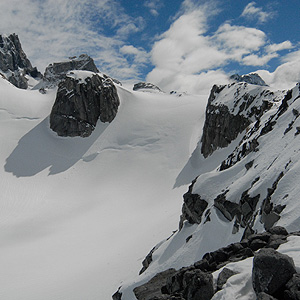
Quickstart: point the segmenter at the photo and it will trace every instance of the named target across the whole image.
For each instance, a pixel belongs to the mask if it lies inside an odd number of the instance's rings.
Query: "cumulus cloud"
[[[150,12],[153,16],[158,16],[159,14],[159,10],[163,5],[162,1],[158,0],[148,0],[144,2],[144,6],[148,8]]]
[[[284,50],[291,49],[294,47],[290,41],[284,41],[284,42],[277,44],[271,44],[266,47],[266,51],[269,53],[277,52],[280,51]]]
[[[256,7],[256,3],[254,2],[250,2],[245,8],[243,11],[241,16],[250,19],[257,19],[260,23],[264,23],[268,20],[273,17],[273,13],[271,12],[267,12],[263,11],[263,9],[259,7]]]
[[[125,45],[120,48],[120,52],[123,54],[132,56],[135,63],[140,64],[147,63],[149,59],[149,54],[142,48],[137,48],[131,45]]]
[[[8,34],[14,32],[18,34],[20,38],[24,49],[33,64],[43,71],[46,65],[73,55],[77,55],[81,53],[86,53],[92,56],[101,70],[110,74],[113,76],[123,74],[126,76],[135,76],[139,73],[139,69],[132,69],[132,66],[119,51],[129,35],[137,32],[143,29],[144,24],[142,18],[134,18],[126,14],[122,8],[116,0],[45,0],[41,1],[31,0],[12,0],[1,2],[0,19],[0,27],[2,32]],[[108,27],[110,34],[105,33]]]
[[[202,5],[192,0],[185,0],[182,6],[181,13],[174,21],[166,32],[161,35],[152,48],[151,57],[154,68],[147,76],[147,80],[159,85],[165,90],[176,89],[182,90],[189,85],[190,89],[189,92],[203,92],[201,83],[196,79],[201,77],[201,82],[207,82],[204,77],[212,81],[205,89],[210,89],[211,85],[225,80],[225,74],[221,69],[234,61],[241,65],[250,66],[261,66],[265,65],[272,59],[278,56],[278,51],[293,48],[292,44],[288,41],[278,44],[268,44],[268,40],[266,34],[259,29],[242,26],[233,25],[227,22],[220,25],[218,29],[213,33],[208,34],[208,18],[217,12],[206,4]],[[191,85],[192,81],[196,85]]]

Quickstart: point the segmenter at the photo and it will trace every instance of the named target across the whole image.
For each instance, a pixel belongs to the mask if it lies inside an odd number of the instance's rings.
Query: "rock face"
[[[253,234],[239,242],[231,244],[225,247],[212,252],[206,253],[201,260],[196,262],[192,265],[176,271],[172,269],[159,273],[149,281],[141,286],[134,289],[135,296],[139,300],[162,300],[166,299],[181,300],[196,300],[200,299],[207,300],[211,299],[216,292],[220,291],[229,278],[237,274],[235,270],[225,267],[229,262],[238,262],[250,257],[254,257],[253,270],[252,274],[253,278],[253,285],[259,299],[284,299],[282,298],[273,298],[272,295],[278,296],[276,292],[280,290],[287,295],[297,294],[296,287],[299,282],[299,278],[295,271],[291,258],[274,250],[278,248],[280,244],[286,243],[288,236],[297,235],[299,233],[288,234],[284,227],[274,227],[272,230],[258,234]],[[223,268],[217,279],[217,286],[214,288],[212,277],[212,272]],[[261,249],[259,253],[254,252]]]
[[[86,54],[82,54],[78,57],[72,57],[67,61],[54,63],[49,65],[45,70],[44,75],[44,79],[48,86],[52,86],[57,85],[60,81],[64,79],[66,74],[70,71],[73,70],[83,70],[90,71],[96,73],[100,72],[99,71],[96,66],[92,58]]]
[[[80,73],[72,72],[61,81],[58,87],[57,96],[50,115],[50,128],[60,136],[68,136],[72,137],[77,136],[86,137],[90,135],[94,129],[99,118],[103,122],[111,122],[117,114],[118,107],[120,103],[116,88],[110,79],[103,78],[96,74],[90,72]]]
[[[226,147],[254,121],[258,119],[268,110],[272,107],[272,103],[276,102],[279,96],[275,95],[268,89],[261,87],[257,87],[243,83],[236,83],[238,84],[220,85],[214,85],[210,94],[206,110],[206,115],[201,142],[202,142],[201,152],[205,158],[207,157],[217,149]],[[256,144],[252,143],[253,144],[245,145],[244,154],[248,153],[255,150]]]
[[[250,73],[250,74],[239,76],[241,75],[235,74],[231,75],[230,78],[232,81],[239,82],[244,82],[256,85],[264,86],[268,86],[267,85],[261,77],[256,73]]]
[[[162,92],[160,88],[157,86],[151,83],[140,82],[135,84],[134,83],[133,90],[136,91],[155,91]]]
[[[266,293],[277,298],[281,297],[280,292],[289,280],[292,279],[293,275],[297,273],[295,267],[293,260],[289,256],[282,254],[278,252],[273,249],[262,249],[254,256],[253,265],[252,278],[254,291],[255,291],[257,295],[262,292]]]
[[[201,222],[202,216],[204,212],[208,205],[208,203],[197,194],[193,194],[192,191],[195,180],[194,180],[192,184],[191,184],[187,193],[183,195],[184,202],[182,208],[182,213],[180,217],[180,220],[179,229],[181,229],[183,225],[183,223],[186,219],[190,224],[198,223],[199,224]]]
[[[227,147],[233,141],[240,137],[238,145],[219,166],[220,172],[231,168],[251,154],[258,152],[261,138],[271,133],[279,118],[286,112],[290,103],[297,98],[299,88],[295,87],[295,92],[275,92],[265,87],[244,83],[235,83],[227,85],[214,86],[211,91],[206,111],[206,115],[201,142],[201,152],[206,159],[216,150]],[[253,188],[265,179],[250,171],[257,167],[255,158],[244,163],[245,173],[250,172],[254,175],[248,179],[248,188],[238,192],[234,197],[230,195],[230,186],[223,186],[219,193],[210,198],[205,199],[206,205],[199,205],[204,201],[201,195],[201,186],[199,182],[204,179],[196,178],[189,188],[189,192],[185,194],[180,224],[185,220],[192,224],[196,223],[200,224],[202,215],[208,216],[205,221],[209,220],[209,203],[213,202],[214,206],[223,214],[226,219],[234,223],[232,233],[238,232],[240,228],[252,227],[256,219],[260,216],[260,222],[264,224],[266,230],[272,227],[280,218],[281,213],[287,205],[281,204],[275,206],[272,202],[272,197],[275,193],[280,182],[285,175],[285,171],[279,172],[274,181],[268,184],[265,198],[261,199],[261,194],[253,192]],[[291,112],[293,117],[286,130],[292,127],[299,114],[295,109]],[[271,109],[275,111],[267,119],[266,116]],[[288,166],[285,161],[282,169]]]
[[[22,48],[19,38],[16,34],[12,34],[8,36],[0,35],[0,71],[4,73],[5,77],[14,85],[19,88],[26,89],[28,88],[28,84],[25,75],[29,75],[35,78],[41,78],[41,74],[37,70],[36,68],[32,66],[30,62]]]

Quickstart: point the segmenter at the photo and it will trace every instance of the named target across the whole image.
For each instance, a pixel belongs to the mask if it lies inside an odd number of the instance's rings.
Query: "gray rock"
[[[286,285],[286,289],[284,292],[284,300],[300,300],[300,274],[294,274],[292,278],[290,279]]]
[[[114,294],[112,295],[112,299],[115,300],[122,300],[122,293],[119,292],[119,290]]]
[[[8,77],[8,81],[14,85],[15,86],[22,89],[27,89],[28,87],[28,82],[26,78],[25,79],[25,74],[21,74],[20,71],[15,71]]]
[[[220,273],[217,280],[217,291],[221,290],[223,286],[227,281],[228,279],[234,275],[238,274],[238,273],[232,270],[227,268],[223,268],[223,269]]]
[[[140,276],[147,268],[148,268],[152,261],[152,256],[154,252],[156,249],[156,247],[153,247],[150,252],[149,252],[145,258],[142,262],[143,267],[142,268],[139,273]]]
[[[266,293],[262,292],[261,294],[260,292],[257,296],[257,300],[277,300],[277,299],[270,295]]]
[[[157,86],[151,83],[141,82],[134,84],[133,89],[134,91],[145,90],[153,90],[157,91],[162,92],[160,88]]]
[[[267,86],[267,85],[261,77],[256,73],[249,73],[251,74],[244,75],[234,74],[230,76],[230,78],[232,81],[239,82],[244,82],[257,85],[263,86]]]
[[[274,226],[276,227],[273,227],[266,231],[273,235],[278,235],[287,236],[288,234],[287,230],[283,227],[279,226]]]
[[[208,300],[212,298],[214,294],[213,282],[213,278],[212,274],[207,273],[203,272],[200,270],[191,270],[193,271],[188,271],[184,273],[183,280],[183,286],[184,290],[183,297],[187,300]]]
[[[162,297],[164,297],[161,291],[161,288],[165,285],[168,278],[176,273],[176,269],[168,269],[168,270],[161,272],[154,276],[151,280],[144,284],[138,287],[134,288],[134,291],[133,289],[135,295],[138,300],[148,300],[155,299],[156,296],[158,300],[159,299],[165,299]]]
[[[60,136],[67,136],[72,137],[77,136],[86,137],[90,135],[94,129],[99,118],[103,122],[111,122],[117,114],[118,107],[120,103],[118,95],[115,87],[111,80],[105,79],[96,74],[92,74],[91,77],[86,78],[85,81],[80,81],[72,77],[67,77],[59,84],[56,99],[50,115],[50,128]]]
[[[280,253],[270,248],[264,248],[255,254],[253,261],[252,280],[254,290],[257,295],[262,292],[264,292],[270,295],[274,296],[289,281],[296,272],[295,266],[292,258],[286,255]]]
[[[226,86],[220,86],[214,85],[212,89],[209,97],[207,106],[206,111],[206,115],[201,142],[202,142],[201,151],[204,157],[208,157],[211,154],[218,148],[222,148],[226,147],[237,137],[239,133],[243,131],[250,123],[249,119],[240,114],[235,115],[230,112],[227,106],[223,105],[214,105],[213,101],[216,97]]]
[[[25,75],[27,74],[35,78],[41,78],[41,73],[37,71],[37,69],[33,67],[22,48],[18,35],[12,34],[8,36],[4,35],[0,35],[0,70],[4,73],[6,78],[14,85],[19,88],[26,89],[28,88],[28,84]]]
[[[183,225],[183,223],[186,219],[191,225],[195,223],[200,224],[202,217],[203,214],[208,205],[208,203],[197,194],[193,194],[192,191],[194,183],[195,185],[196,180],[195,179],[189,187],[188,192],[183,195],[184,202],[182,208],[182,213],[180,217],[179,229],[181,229]]]
[[[90,71],[96,73],[100,72],[99,71],[96,66],[92,58],[86,54],[82,54],[78,57],[73,57],[69,58],[69,60],[62,62],[58,62],[51,64],[45,69],[44,76],[44,80],[49,87],[57,85],[60,81],[64,79],[66,74],[70,71],[75,70],[83,70]]]

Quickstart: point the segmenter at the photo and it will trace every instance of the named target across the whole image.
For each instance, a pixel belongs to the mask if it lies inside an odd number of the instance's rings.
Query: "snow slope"
[[[177,177],[195,148],[201,134],[207,97],[187,96],[177,97],[172,95],[134,92],[118,86],[121,103],[117,117],[111,124],[99,123],[91,136],[87,138],[60,138],[49,129],[48,117],[55,98],[55,89],[44,95],[32,90],[19,90],[0,77],[0,192],[0,299],[11,300],[56,300],[109,299],[124,278],[132,277],[139,272],[144,255],[159,241],[170,235],[177,226],[182,203],[182,194],[186,191],[189,178],[176,183]]]
[[[215,201],[219,195],[226,195],[226,200],[236,204],[241,203],[245,192],[251,197],[258,197],[258,201],[250,220],[252,229],[258,232],[264,232],[265,226],[262,214],[265,208],[266,199],[270,199],[270,210],[281,216],[274,224],[285,227],[289,232],[299,230],[300,222],[300,208],[298,203],[300,166],[299,162],[300,104],[300,87],[299,83],[291,91],[280,91],[264,92],[265,88],[244,84],[237,84],[224,87],[214,101],[214,105],[226,105],[232,114],[242,114],[246,115],[265,101],[269,102],[270,108],[259,117],[259,121],[253,116],[250,125],[227,147],[218,149],[205,159],[200,152],[201,141],[197,146],[191,157],[177,178],[177,183],[186,183],[185,180],[190,179],[190,183],[196,176],[198,176],[191,193],[200,195],[209,204],[204,212],[200,224],[191,224],[186,221],[182,229],[176,233],[170,238],[158,244],[152,256],[153,260],[147,270],[141,275],[128,280],[124,283],[121,290],[123,300],[134,299],[133,288],[147,282],[156,274],[170,268],[180,269],[182,267],[188,266],[201,259],[205,253],[214,251],[231,243],[240,241],[244,233],[245,227],[237,215],[229,221],[216,206]],[[244,156],[243,151],[245,145],[251,144],[256,139],[258,147]],[[246,110],[240,112],[240,107],[246,107],[245,102],[250,97],[244,97],[243,91],[254,96],[253,100]],[[235,298],[240,293],[233,289],[236,293],[234,299],[246,299],[252,295],[245,292],[241,298]],[[228,162],[228,168],[221,170],[220,167],[224,161]],[[218,295],[215,299],[229,299],[228,293],[225,297]],[[298,252],[297,244],[294,249],[288,250]],[[244,167],[251,162],[251,168]],[[243,100],[237,105],[239,97]],[[251,274],[251,270],[247,270],[247,274]],[[205,217],[209,215],[209,222]],[[246,284],[241,282],[236,285]]]

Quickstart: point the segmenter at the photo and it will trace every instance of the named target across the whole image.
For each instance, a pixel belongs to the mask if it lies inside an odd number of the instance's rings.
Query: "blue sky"
[[[86,53],[93,57],[100,70],[122,81],[130,81],[147,80],[159,85],[163,89],[167,91],[174,89],[199,93],[206,92],[213,83],[221,83],[227,80],[227,76],[236,73],[243,74],[258,70],[260,75],[270,84],[286,83],[291,84],[300,80],[300,49],[299,30],[300,0],[278,1],[212,0],[208,1],[182,0],[55,0],[2,0],[0,6],[0,26],[2,33],[17,33],[29,58],[42,72],[49,63],[62,60],[70,56]]]

